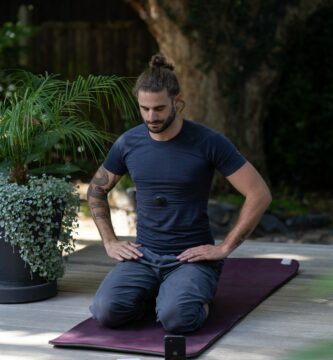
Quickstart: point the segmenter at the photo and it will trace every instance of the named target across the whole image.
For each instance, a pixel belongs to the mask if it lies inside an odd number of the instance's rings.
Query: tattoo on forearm
[[[108,210],[108,212],[102,211],[104,212],[92,212],[92,216],[94,220],[105,219],[110,219],[110,214]]]
[[[113,188],[119,179],[119,177],[114,177],[110,179],[106,170],[101,166],[92,180],[87,193],[87,198],[92,216],[94,220],[111,220],[109,204],[108,205],[107,195],[109,191]]]
[[[98,186],[106,186],[108,183],[108,175],[106,171],[103,167],[100,167],[96,175],[93,179],[93,183]]]
[[[87,198],[89,202],[90,197],[96,198],[100,200],[105,200],[107,197],[107,192],[105,189],[98,187],[93,187],[93,185],[92,183],[89,187],[87,194]]]
[[[92,209],[105,208],[109,208],[107,201],[101,202],[103,201],[100,201],[96,202],[91,202],[89,206],[91,210]]]
[[[103,202],[101,201],[98,201],[90,203],[90,209],[93,219],[97,220],[98,219],[110,219],[110,211],[109,206],[107,201]]]
[[[109,185],[109,180],[107,172],[103,167],[101,167],[96,174],[92,180],[88,190],[87,196],[89,202],[89,198],[92,197],[96,198],[100,200],[105,200],[107,197],[108,192],[114,187],[117,181],[117,179],[116,178],[112,179],[111,183]]]

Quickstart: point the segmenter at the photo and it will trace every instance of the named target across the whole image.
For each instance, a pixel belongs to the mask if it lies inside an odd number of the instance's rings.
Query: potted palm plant
[[[11,95],[0,99],[0,291],[0,303],[26,302],[40,300],[55,295],[57,290],[56,279],[62,276],[64,272],[63,254],[74,250],[74,233],[77,226],[77,214],[79,199],[76,189],[65,175],[78,170],[77,161],[88,156],[96,158],[105,151],[105,142],[112,140],[112,136],[106,132],[98,129],[89,119],[90,109],[97,109],[103,115],[103,106],[111,101],[117,107],[129,118],[133,115],[134,104],[127,79],[114,76],[89,76],[85,78],[80,76],[73,82],[60,80],[54,75],[36,75],[22,70],[10,75],[12,88]]]

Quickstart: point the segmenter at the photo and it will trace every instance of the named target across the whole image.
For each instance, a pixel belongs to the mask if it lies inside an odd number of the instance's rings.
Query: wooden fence
[[[78,22],[45,22],[41,24],[40,29],[30,41],[30,48],[27,54],[27,64],[34,72],[59,74],[62,79],[74,79],[79,74],[84,76],[89,74],[100,75],[108,75],[112,74],[135,77],[144,69],[151,55],[157,51],[157,45],[142,22],[129,20],[131,21],[117,21],[100,23]],[[113,133],[120,134],[125,128],[124,120],[112,108],[109,112],[109,119],[108,130]],[[97,123],[102,120],[94,116]]]
[[[97,74],[113,74],[135,76],[143,69],[152,53],[157,52],[157,45],[147,29],[138,21],[117,21],[102,23],[74,22],[61,23],[57,22],[46,22],[41,25],[40,30],[33,39],[28,63],[35,71],[42,72],[46,71],[61,74],[62,77],[70,79],[78,75]]]

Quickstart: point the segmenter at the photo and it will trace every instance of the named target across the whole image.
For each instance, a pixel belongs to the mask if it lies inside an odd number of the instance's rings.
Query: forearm
[[[93,178],[90,184],[88,189],[87,196],[88,203],[92,217],[97,227],[103,242],[105,246],[106,245],[112,242],[117,240],[113,227],[111,220],[110,210],[108,202],[108,193],[115,185],[119,179],[119,176],[114,175],[110,176],[105,169],[101,166]]]
[[[113,228],[111,218],[110,210],[108,202],[108,192],[112,190],[121,177],[107,170],[101,165],[90,183],[87,194],[87,198],[92,217],[98,229],[108,256],[119,261],[138,259],[144,255],[137,249],[142,245],[123,240],[118,240]]]
[[[257,194],[252,194],[246,198],[244,203],[242,207],[236,223],[230,231],[226,236],[222,244],[219,246],[223,253],[227,256],[243,242],[252,232],[255,228],[259,222],[264,212],[267,208],[271,201],[271,197],[269,191],[267,191]]]
[[[104,244],[117,240],[112,223],[111,219],[110,210],[107,198],[107,194],[103,194],[102,192],[90,185],[88,191],[88,203],[92,217],[95,223]]]

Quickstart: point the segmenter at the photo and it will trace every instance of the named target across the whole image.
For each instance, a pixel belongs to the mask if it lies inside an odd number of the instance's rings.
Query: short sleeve
[[[246,163],[246,158],[242,155],[231,141],[221,134],[215,133],[210,139],[209,143],[210,155],[210,159],[214,167],[225,176],[228,176],[232,174],[240,168]]]
[[[105,169],[117,175],[121,176],[128,172],[127,167],[124,160],[123,153],[121,150],[122,140],[120,137],[112,146],[105,161],[104,161],[103,165]]]

